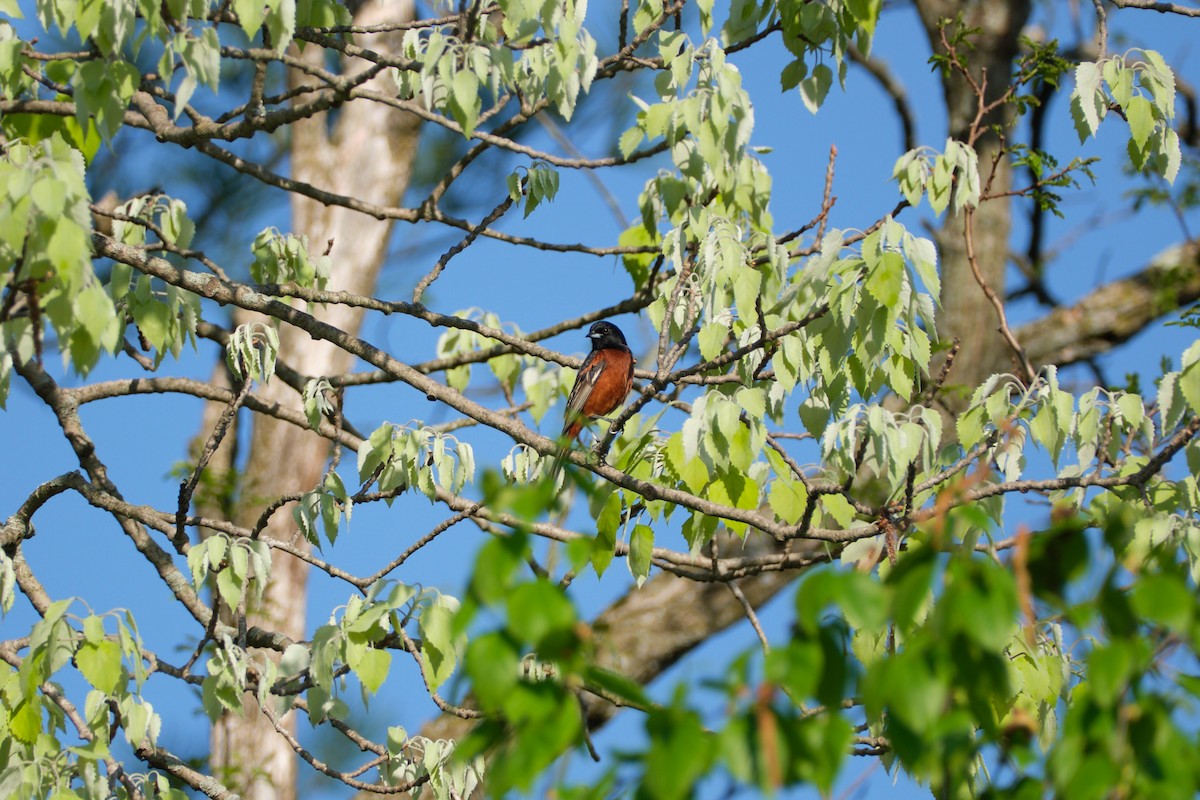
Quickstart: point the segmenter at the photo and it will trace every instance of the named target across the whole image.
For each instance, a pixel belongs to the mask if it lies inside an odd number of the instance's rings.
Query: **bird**
[[[567,451],[588,420],[605,416],[621,406],[631,389],[634,370],[634,358],[623,334],[617,326],[607,321],[600,321],[593,324],[587,333],[592,349],[583,361],[567,399],[561,434],[563,439],[552,475],[557,476]]]

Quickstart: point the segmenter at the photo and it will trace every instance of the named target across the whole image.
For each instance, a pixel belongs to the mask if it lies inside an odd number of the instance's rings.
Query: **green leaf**
[[[15,739],[26,744],[32,744],[37,740],[42,728],[42,719],[41,708],[36,695],[23,697],[9,717],[9,729]]]
[[[452,115],[462,128],[464,137],[470,138],[477,122],[481,108],[481,99],[479,93],[479,79],[468,69],[459,69],[453,76],[450,82],[450,96],[449,109]]]
[[[937,722],[945,710],[948,687],[946,679],[936,671],[936,667],[920,653],[911,650],[899,653],[892,658],[878,661],[863,683],[868,689],[868,709],[872,710],[885,699],[890,711],[903,723],[916,731],[926,731]]]
[[[584,673],[584,679],[587,684],[597,686],[604,689],[608,694],[622,699],[636,706],[649,706],[651,701],[642,686],[624,675],[605,668],[592,665],[587,667]]]
[[[904,265],[903,258],[898,252],[883,252],[879,265],[870,271],[865,284],[866,289],[876,298],[883,307],[891,309],[898,304],[904,279]]]
[[[528,180],[527,199],[524,216],[527,218],[542,201],[552,201],[557,194],[559,186],[559,176],[557,170],[544,162],[536,162],[528,170]]]
[[[483,709],[500,709],[518,682],[520,673],[520,660],[518,652],[507,636],[498,632],[492,632],[473,637],[467,647],[464,667],[472,680],[472,686]]]
[[[1132,596],[1133,607],[1142,618],[1160,623],[1179,635],[1187,636],[1195,615],[1197,605],[1195,595],[1179,574],[1147,574],[1134,584]]]
[[[597,525],[597,532],[591,543],[589,550],[589,557],[598,577],[603,575],[615,555],[616,537],[616,525],[609,524],[605,526]]]
[[[81,325],[97,346],[115,347],[116,341],[106,342],[106,332],[116,319],[116,313],[112,300],[98,283],[90,283],[75,297],[75,308]]]
[[[1123,108],[1128,105],[1133,96],[1133,86],[1134,70],[1125,68],[1122,60],[1118,58],[1110,58],[1103,63],[1103,76],[1115,101]]]
[[[796,59],[786,65],[781,72],[780,79],[782,91],[786,92],[798,86],[803,79],[807,76],[807,64],[801,59]]]
[[[363,484],[372,477],[375,471],[391,454],[391,442],[395,429],[393,425],[385,422],[372,432],[364,446],[360,446],[357,459],[358,481]]]
[[[768,502],[774,514],[784,521],[791,525],[797,524],[802,517],[809,499],[805,488],[799,481],[788,476],[781,476],[770,482],[768,497]]]
[[[490,539],[480,548],[470,586],[470,593],[473,598],[483,604],[494,604],[505,600],[512,584],[514,572],[525,563],[524,559],[528,547],[523,535],[514,537]]]
[[[759,499],[759,488],[757,483],[739,469],[719,471],[707,488],[708,497],[715,502],[744,510],[753,510],[757,508]],[[746,535],[747,523],[724,520],[724,524],[732,531],[740,535]]]
[[[695,712],[677,706],[672,708],[652,711],[646,719],[646,729],[651,744],[645,758],[645,769],[640,782],[640,791],[653,800],[682,800],[693,795],[693,785],[710,767],[711,760],[715,754],[716,738],[706,732],[700,718]]]
[[[1143,96],[1139,95],[1132,98],[1125,110],[1132,138],[1137,145],[1139,149],[1144,149],[1156,124],[1152,104]]]
[[[972,448],[984,438],[984,431],[985,409],[981,406],[976,406],[959,415],[956,421],[956,429],[960,440],[964,448]]]
[[[244,581],[235,574],[232,569],[226,568],[217,573],[216,580],[218,590],[222,600],[230,609],[238,609],[244,590]]]
[[[120,645],[115,641],[103,640],[98,642],[83,642],[75,656],[76,663],[87,681],[96,689],[110,696],[115,690],[122,673]]]
[[[1112,641],[1106,645],[1100,646],[1093,650],[1088,659],[1087,677],[1093,696],[1106,707],[1115,703],[1127,685],[1133,666],[1133,658],[1127,643],[1120,641]]]
[[[419,619],[419,631],[422,638],[421,656],[425,671],[425,675],[431,690],[436,691],[452,674],[457,664],[458,650],[453,628],[453,611],[449,606],[442,603],[435,603],[424,610]]]
[[[296,23],[296,0],[273,0],[269,4],[270,10],[266,17],[266,24],[271,37],[271,43],[275,51],[281,53],[286,49],[291,42],[294,35]]]
[[[921,548],[915,551],[909,550],[898,562],[896,566],[888,572],[885,583],[891,590],[891,615],[899,632],[906,632],[910,626],[920,621],[923,610],[927,607],[931,594],[931,588],[935,565],[935,554],[931,548]]]
[[[1015,583],[1010,572],[990,562],[972,558],[953,559],[947,570],[946,594],[937,609],[944,615],[952,629],[977,642],[989,652],[1000,652],[1011,637],[1018,608]]]
[[[36,684],[48,678],[70,660],[74,652],[71,627],[62,619],[75,598],[69,598],[52,602],[44,611],[41,619],[34,626],[30,636],[30,651],[40,651],[45,656],[37,662],[40,672],[36,676]],[[32,659],[27,659],[26,664],[30,663]]]
[[[683,434],[677,433],[671,436],[664,451],[665,460],[668,467],[684,484],[691,492],[699,492],[709,481],[709,472],[702,459],[697,456],[689,459],[686,454]]]
[[[847,621],[853,628],[872,632],[883,629],[887,615],[887,596],[881,583],[871,574],[854,571],[845,574],[844,587],[838,600]]]
[[[1179,376],[1177,384],[1179,389],[1188,405],[1194,413],[1200,413],[1200,360],[1186,366]]]
[[[365,689],[372,694],[377,693],[389,673],[391,661],[391,654],[385,650],[367,648],[360,656],[354,669]]]
[[[765,676],[768,680],[787,689],[793,699],[802,701],[815,695],[824,663],[824,652],[818,641],[801,641],[794,639],[782,647],[773,648],[768,652],[764,666]]]
[[[124,123],[124,113],[140,81],[140,72],[132,65],[120,59],[108,61],[96,60],[88,61],[80,65],[75,83],[76,95],[76,118],[81,126],[88,126],[89,116],[95,120],[96,128],[104,139],[111,139]]]
[[[702,358],[707,361],[711,360],[722,352],[730,330],[727,325],[716,322],[709,322],[702,326],[697,335],[697,340]]]
[[[821,505],[828,514],[832,516],[838,526],[844,529],[849,528],[856,513],[853,507],[843,494],[828,494],[821,496],[820,501]]]
[[[937,266],[937,252],[933,242],[925,238],[915,237],[906,234],[903,243],[906,256],[913,263],[915,270],[926,289],[932,296],[936,302],[940,302],[940,292],[941,284]]]
[[[623,158],[628,158],[636,149],[645,137],[641,127],[635,126],[628,129],[619,137],[618,146],[620,152]]]
[[[1071,95],[1072,113],[1076,123],[1076,128],[1081,142],[1094,135],[1106,110],[1105,98],[1101,86],[1102,75],[1100,66],[1093,62],[1082,62],[1075,69],[1075,88]]]
[[[801,81],[799,85],[801,98],[805,105],[811,113],[816,114],[827,96],[832,84],[833,78],[832,70],[825,64],[819,64],[813,68],[811,75]]]
[[[249,39],[254,40],[266,16],[266,4],[261,0],[234,0],[233,7],[241,27]]]
[[[654,541],[654,534],[652,529],[648,526],[640,524],[635,526],[630,535],[630,547],[628,559],[629,569],[639,588],[644,584],[648,576],[651,564]]]
[[[840,714],[827,714],[813,717],[802,722],[806,730],[803,739],[809,745],[802,751],[804,755],[801,762],[806,767],[801,774],[811,774],[813,780],[824,796],[830,796],[841,766],[849,749],[854,733],[851,723]]]
[[[57,134],[82,153],[86,163],[91,162],[102,143],[102,139],[94,123],[90,122],[84,127],[75,117],[60,117],[41,114],[6,114],[0,120],[0,127],[12,138],[26,138],[31,144],[36,144]]]
[[[577,621],[574,607],[561,588],[556,584],[544,579],[539,579],[519,585],[510,595],[507,604],[508,629],[518,640],[533,645],[535,649],[548,638],[561,635],[570,631]]]

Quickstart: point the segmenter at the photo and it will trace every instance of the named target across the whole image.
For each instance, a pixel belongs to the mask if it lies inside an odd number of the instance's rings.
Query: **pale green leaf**
[[[781,476],[771,481],[768,496],[768,502],[775,515],[789,524],[794,525],[798,523],[802,517],[809,499],[802,483],[788,476]]]
[[[254,39],[266,16],[267,4],[262,0],[234,0],[233,7],[241,27],[249,39]]]
[[[358,659],[354,669],[365,689],[372,694],[378,692],[389,672],[391,661],[391,654],[385,650],[367,648]]]
[[[1200,360],[1189,365],[1183,370],[1178,379],[1178,387],[1188,405],[1194,413],[1200,413]]]
[[[815,114],[823,103],[832,85],[833,74],[828,65],[822,63],[815,66],[808,77],[800,81],[800,94],[805,106],[811,113]]]
[[[104,640],[97,642],[84,642],[76,653],[75,662],[87,681],[96,689],[106,694],[113,694],[121,675],[121,654],[120,645],[115,641]]]
[[[1101,68],[1095,62],[1080,62],[1075,71],[1075,87],[1071,95],[1072,112],[1081,142],[1094,135],[1107,109],[1101,85]]]
[[[1125,110],[1132,138],[1137,145],[1139,149],[1144,149],[1156,124],[1153,108],[1149,100],[1143,96],[1139,95],[1132,98]]]

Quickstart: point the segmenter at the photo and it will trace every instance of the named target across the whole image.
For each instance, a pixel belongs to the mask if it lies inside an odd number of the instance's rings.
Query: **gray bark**
[[[942,228],[935,234],[941,260],[943,314],[939,318],[940,336],[946,340],[960,339],[960,348],[949,383],[972,387],[994,372],[994,364],[1011,362],[1011,351],[998,332],[997,313],[976,280],[967,258],[963,217],[948,214]],[[970,39],[973,49],[960,51],[977,83],[984,89],[984,102],[991,102],[1008,90],[1013,74],[1013,61],[1018,51],[1019,36],[1031,10],[1029,0],[916,0],[916,6],[934,51],[944,52],[938,29],[943,20],[953,20],[961,11],[963,27],[983,29]],[[1010,199],[1002,198],[981,204],[974,215],[974,244],[981,276],[1000,297],[1004,296],[1012,206]],[[1012,110],[1006,103],[990,113],[981,122],[988,128],[975,143],[982,181],[992,194],[1002,194],[1012,187],[1012,171],[1008,158],[999,156],[1004,143],[991,125],[1006,129],[1011,122]],[[981,103],[971,84],[954,70],[942,82],[948,121],[948,136],[966,142]],[[947,37],[953,40],[954,23],[947,28]]]
[[[417,145],[418,120],[373,101],[352,101],[341,108],[333,130],[325,113],[292,125],[291,160],[294,179],[387,206],[399,205],[408,183]],[[317,256],[328,248],[333,262],[330,287],[362,295],[372,295],[386,256],[392,225],[340,206],[325,207],[312,200],[292,194],[293,232],[308,236],[310,251]],[[330,456],[329,442],[269,416],[254,417],[239,524],[252,525],[264,504],[281,495],[312,490],[321,479]],[[295,800],[297,755],[248,696],[245,717],[226,716],[214,726],[211,739],[214,768],[232,772],[245,800]],[[276,550],[271,581],[262,606],[249,621],[298,640],[306,638],[306,564]],[[312,377],[349,371],[351,356],[329,343],[315,340],[297,329],[280,330],[280,357],[302,374]],[[356,26],[413,18],[413,3],[376,0],[362,4],[354,16]],[[311,311],[344,331],[357,332],[363,312],[340,304]],[[259,392],[264,400],[298,408],[301,399],[281,381],[273,380]],[[287,541],[297,535],[290,513],[275,513],[264,534]],[[357,43],[376,51],[398,50],[401,33],[362,35]],[[310,45],[299,55],[308,60],[322,61],[324,49]],[[387,92],[387,73],[366,85]],[[364,68],[364,62],[345,62],[347,72]],[[294,714],[283,721],[294,732]],[[291,75],[293,82],[306,80],[303,75]]]

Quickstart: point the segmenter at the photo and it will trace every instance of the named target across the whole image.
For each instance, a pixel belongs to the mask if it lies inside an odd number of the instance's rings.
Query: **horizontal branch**
[[[367,342],[294,307],[263,294],[248,286],[223,282],[214,276],[193,273],[160,258],[149,256],[141,249],[119,243],[100,234],[93,234],[93,245],[97,254],[127,264],[141,272],[161,279],[170,284],[224,305],[231,304],[243,309],[263,313],[303,330],[314,338],[324,340],[388,373],[422,393],[544,455],[557,454],[557,442],[530,429],[518,420],[493,411],[445,385],[437,382]],[[792,528],[755,512],[716,503],[681,490],[641,480],[605,464],[588,464],[583,454],[571,452],[570,460],[614,484],[652,500],[663,500],[707,515],[745,523],[782,541]]]
[[[236,397],[235,393],[228,389],[204,381],[178,377],[156,377],[112,380],[64,390],[71,393],[80,405],[116,397],[149,394],[177,393],[220,403],[229,403]],[[277,418],[304,429],[313,431],[324,438],[350,448],[356,448],[361,438],[323,419],[315,430],[310,428],[307,417],[299,411],[276,402],[268,402],[251,392],[245,399],[245,407],[252,411]]]
[[[1036,367],[1048,364],[1063,366],[1088,359],[1108,351],[1132,338],[1156,319],[1177,310],[1182,306],[1200,300],[1200,241],[1172,246],[1156,256],[1146,268],[1134,276],[1105,284],[1072,305],[1058,308],[1039,319],[1021,326],[1014,331],[1017,340],[1024,343],[1029,358]],[[994,370],[1003,371],[1004,365],[996,364]]]
[[[1169,2],[1157,2],[1153,0],[1109,0],[1119,8],[1125,8],[1150,10],[1162,13],[1167,13],[1190,17],[1200,17],[1200,9]]]

